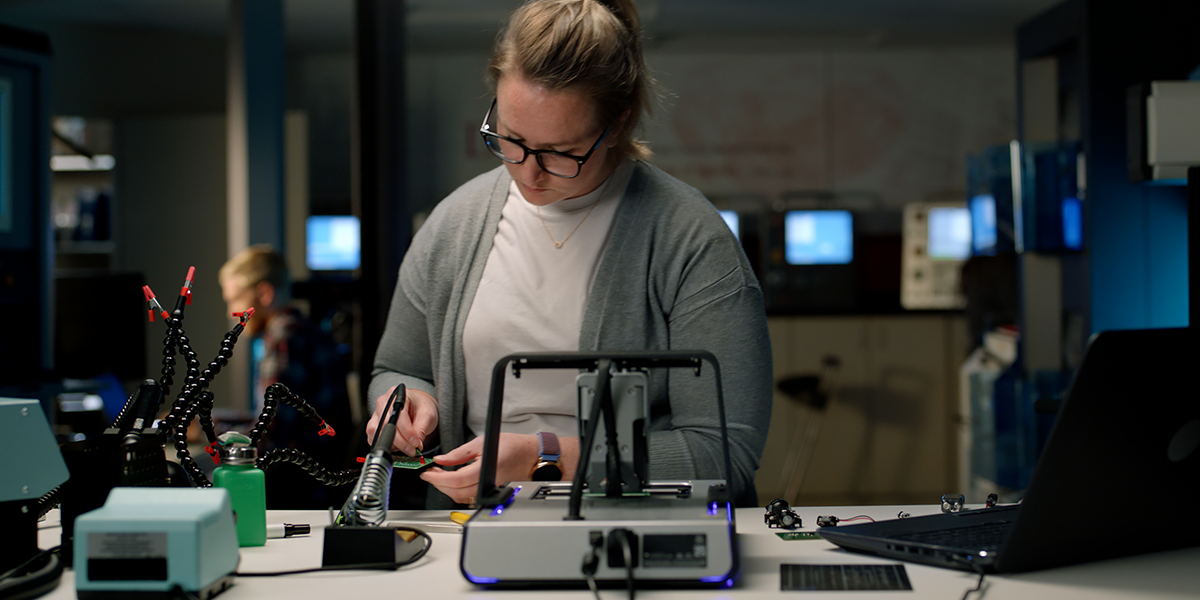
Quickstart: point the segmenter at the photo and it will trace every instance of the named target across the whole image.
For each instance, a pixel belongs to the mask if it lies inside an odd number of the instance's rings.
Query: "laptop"
[[[1197,333],[1184,328],[1100,332],[1091,339],[1020,504],[820,529],[819,536],[843,548],[901,560],[970,571],[1000,573],[1028,571],[1200,545],[1200,520],[1188,516],[1196,500],[1195,485],[1200,479],[1200,395],[1196,387]]]

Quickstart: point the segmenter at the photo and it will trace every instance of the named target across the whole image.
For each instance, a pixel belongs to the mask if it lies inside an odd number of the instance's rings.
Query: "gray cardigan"
[[[579,345],[583,351],[704,350],[714,353],[720,365],[734,475],[728,478],[741,505],[755,505],[753,478],[766,440],[772,401],[772,361],[761,290],[735,237],[706,198],[698,191],[647,163],[637,162],[616,217],[585,307]],[[437,433],[443,453],[468,441],[465,423],[466,389],[461,333],[495,235],[512,178],[502,166],[469,181],[439,203],[415,237],[403,261],[384,332],[375,359],[369,391],[371,402],[397,383],[429,392],[438,399],[440,419]],[[656,368],[650,372],[650,475],[653,480],[726,478],[711,368],[701,377]],[[431,488],[429,508],[452,506],[448,498]]]

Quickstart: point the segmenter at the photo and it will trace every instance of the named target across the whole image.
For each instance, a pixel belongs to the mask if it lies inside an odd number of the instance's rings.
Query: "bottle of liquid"
[[[213,485],[227,490],[234,510],[239,547],[263,546],[267,539],[266,522],[265,473],[255,466],[258,450],[249,444],[249,437],[239,433],[226,433],[221,436],[220,465],[214,470]]]

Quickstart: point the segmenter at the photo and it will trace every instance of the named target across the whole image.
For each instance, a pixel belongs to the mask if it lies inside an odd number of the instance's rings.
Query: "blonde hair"
[[[261,244],[252,246],[242,251],[226,262],[219,270],[219,281],[224,282],[239,276],[246,287],[253,287],[264,280],[273,286],[277,300],[276,305],[286,301],[289,296],[289,279],[286,261],[268,245]]]
[[[499,34],[488,69],[489,83],[494,93],[500,79],[506,75],[517,75],[553,91],[577,90],[595,101],[599,126],[607,126],[628,111],[624,126],[618,131],[611,131],[609,135],[616,135],[616,151],[622,155],[641,159],[648,158],[651,153],[645,142],[632,138],[641,118],[650,111],[650,91],[653,81],[644,63],[639,17],[632,0],[527,0],[510,18],[508,24]]]

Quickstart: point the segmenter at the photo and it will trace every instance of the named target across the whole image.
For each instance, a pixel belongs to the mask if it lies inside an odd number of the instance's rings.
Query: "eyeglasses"
[[[522,164],[530,155],[534,156],[539,166],[548,173],[555,176],[568,179],[578,177],[582,167],[599,146],[611,128],[611,124],[606,128],[584,156],[578,156],[550,150],[532,150],[517,141],[491,131],[490,121],[497,102],[494,99],[479,130],[488,149],[498,158],[508,163],[515,164]]]

